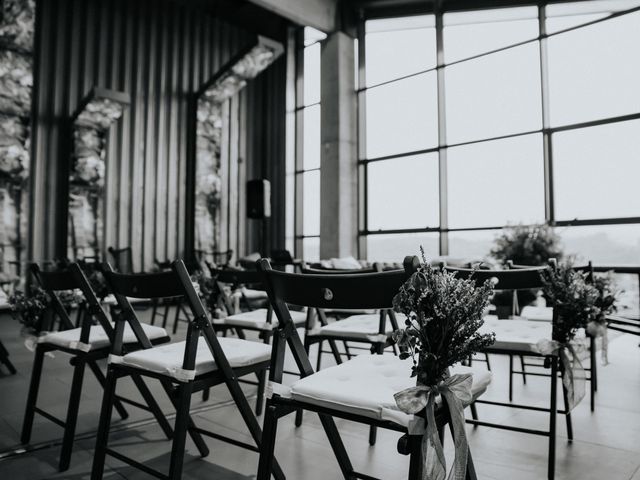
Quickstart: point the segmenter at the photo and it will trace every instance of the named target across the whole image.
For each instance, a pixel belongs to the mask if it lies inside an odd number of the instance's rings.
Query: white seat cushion
[[[496,342],[489,348],[496,349],[501,349],[512,351],[536,352],[536,344],[541,340],[545,339],[550,340],[552,336],[552,324],[549,322],[542,322],[517,319],[511,319],[501,320],[491,316],[484,317],[484,323],[478,332],[483,333],[488,333],[495,332],[496,336]]]
[[[268,300],[268,295],[266,291],[260,290],[250,289],[243,287],[241,291],[247,300]]]
[[[410,377],[412,363],[411,359],[402,360],[392,355],[364,355],[356,357],[339,365],[324,369],[312,375],[296,381],[291,387],[290,395],[295,399],[319,406],[336,409],[344,412],[357,414],[376,419],[393,421],[406,427],[413,417],[399,410],[395,402],[394,394],[416,385],[415,378]],[[491,382],[491,373],[482,368],[456,366],[451,369],[451,374],[473,373],[472,395],[475,399],[483,393]]]
[[[38,343],[46,343],[74,350],[86,351],[108,347],[110,343],[109,339],[104,329],[99,325],[95,325],[90,327],[89,344],[84,344],[80,342],[80,335],[81,329],[77,328],[56,332],[50,332],[38,338]],[[168,336],[164,328],[154,326],[146,324],[141,324],[142,328],[149,340],[154,340]],[[123,338],[124,343],[131,343],[138,342],[129,324],[126,323]]]
[[[383,341],[395,330],[387,317],[385,324],[385,334],[380,339],[379,328],[380,317],[378,313],[372,314],[353,315],[345,319],[333,322],[310,331],[308,335],[316,335],[320,334],[329,336],[348,337],[370,341]],[[399,324],[403,324],[406,316],[396,313],[396,318]]]
[[[525,306],[520,313],[520,317],[524,318],[528,320],[537,321],[542,321],[551,322],[553,318],[553,307],[545,307]]]
[[[191,380],[197,376],[217,369],[213,356],[204,337],[199,337],[195,365],[195,370],[186,370],[182,369],[186,342],[184,341],[163,345],[130,353],[122,357],[110,356],[110,362],[129,366],[169,376],[181,381]],[[271,355],[271,345],[234,338],[218,337],[219,342],[231,367],[236,368],[245,367],[269,360]]]
[[[276,315],[273,313],[271,323],[267,323],[267,309],[258,309],[241,313],[218,319],[214,319],[214,325],[223,325],[256,329],[263,330],[270,330],[277,327],[279,323]],[[291,317],[295,325],[301,325],[305,323],[307,314],[305,311],[298,311],[290,310]]]

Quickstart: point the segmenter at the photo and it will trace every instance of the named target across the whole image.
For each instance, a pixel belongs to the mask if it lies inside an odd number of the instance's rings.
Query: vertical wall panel
[[[66,122],[84,96],[95,86],[128,92],[132,102],[120,121],[110,130],[107,157],[105,236],[108,245],[133,247],[135,269],[151,269],[154,259],[179,258],[184,252],[188,197],[188,100],[192,93],[250,41],[251,34],[184,3],[165,0],[38,0],[35,64],[33,161],[30,259],[39,260],[65,256],[68,166]],[[251,124],[252,134],[235,135],[234,141],[260,144],[255,147],[234,144],[230,161],[244,161],[240,156],[254,152],[249,162],[278,162],[284,129],[277,131],[284,119],[282,101],[285,85],[280,61],[273,72],[266,72],[254,81],[253,92],[235,106],[242,130]],[[245,244],[236,235],[236,228],[244,238],[244,212],[230,212],[235,224],[230,247]],[[244,195],[244,184],[235,192],[241,200]],[[268,167],[268,177],[278,173],[276,167]],[[268,107],[261,105],[266,97],[273,97]],[[244,182],[244,167],[240,165],[239,173]],[[279,182],[271,180],[278,189]]]

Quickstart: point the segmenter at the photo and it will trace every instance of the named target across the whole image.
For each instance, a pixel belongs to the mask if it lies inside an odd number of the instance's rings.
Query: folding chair
[[[162,318],[162,327],[166,329],[169,318],[171,306],[175,307],[175,312],[172,330],[172,334],[176,335],[179,322],[189,323],[190,319],[190,315],[188,309],[185,307],[182,296],[177,298],[157,299],[152,300],[152,311],[150,323],[151,325],[155,324],[156,318]],[[172,262],[170,260],[162,261],[155,259],[154,261],[158,270],[161,271],[165,271],[170,270]]]
[[[548,479],[553,480],[555,472],[556,414],[560,413],[565,415],[568,438],[571,442],[573,438],[571,415],[567,408],[567,394],[564,384],[562,388],[565,410],[558,410],[557,401],[557,382],[563,371],[557,354],[543,355],[537,352],[537,342],[542,339],[556,340],[553,326],[557,319],[557,311],[554,309],[552,322],[547,323],[524,320],[486,320],[481,330],[487,332],[495,332],[496,342],[484,351],[493,354],[509,355],[510,361],[510,372],[513,371],[513,356],[520,355],[530,357],[539,357],[544,359],[544,367],[550,369],[550,399],[548,408],[520,404],[483,400],[477,400],[476,403],[494,405],[549,413],[549,430],[540,430],[487,422],[476,419],[467,419],[467,423],[529,434],[549,437],[548,454]],[[502,270],[479,270],[451,267],[443,267],[448,271],[454,273],[460,278],[473,278],[478,285],[488,280],[493,280],[496,290],[512,291],[543,288],[541,273],[550,267],[535,267],[524,269]],[[510,377],[510,396],[513,390]]]
[[[230,293],[229,287],[236,287],[247,284],[255,289],[262,286],[262,275],[254,270],[219,269],[211,264],[207,264],[216,287],[214,292],[219,298],[229,315],[223,318],[213,319],[214,330],[221,333],[225,338],[230,330],[236,331],[239,338],[246,340],[245,330],[257,332],[259,337],[265,344],[269,344],[273,333],[273,329],[278,326],[278,320],[273,318],[273,312],[270,305],[266,308],[252,309],[253,303],[245,297],[246,289],[240,290],[241,298],[247,311],[235,313],[234,299]],[[257,416],[262,414],[264,391],[266,380],[266,370],[259,375],[257,383],[246,379],[244,382],[258,386],[255,411]],[[307,313],[300,311],[292,311],[292,318],[296,326],[304,326],[307,320]],[[203,400],[208,400],[208,390],[204,391]]]
[[[391,309],[393,298],[403,283],[419,264],[417,257],[406,257],[406,270],[359,274],[295,274],[272,270],[267,259],[259,260],[258,268],[262,272],[271,303],[279,320],[277,335],[274,335],[269,376],[273,393],[266,403],[264,426],[264,444],[261,451],[257,480],[269,480],[275,445],[278,420],[299,409],[317,412],[345,479],[375,479],[354,470],[333,419],[335,417],[399,432],[403,435],[398,443],[398,452],[411,455],[409,479],[422,478],[421,435],[409,435],[408,423],[414,418],[397,410],[393,396],[398,390],[415,385],[415,380],[410,378],[411,361],[388,355],[363,355],[315,373],[293,323],[287,304],[304,305],[309,308],[374,309]],[[302,377],[290,386],[282,385],[285,353],[288,345]],[[485,390],[490,381],[491,373],[482,370],[474,380],[473,391],[475,399]],[[439,408],[436,413],[438,427],[443,434],[444,427],[449,421],[447,408]],[[467,479],[476,479],[472,461],[469,455]],[[457,371],[470,372],[470,367],[457,367]]]
[[[9,353],[4,346],[0,340],[0,364],[3,364],[7,368],[9,372],[13,375],[17,373],[17,371],[12,363],[9,359]]]
[[[52,312],[59,317],[63,330],[48,333],[38,338],[21,437],[21,442],[26,445],[30,440],[35,412],[65,429],[59,464],[60,472],[69,468],[82,389],[85,367],[88,366],[104,389],[106,380],[96,361],[107,357],[114,337],[114,328],[99,303],[84,274],[78,264],[70,264],[68,269],[49,272],[41,271],[37,264],[31,264],[31,271],[40,285],[50,298]],[[52,351],[60,351],[72,356],[70,363],[74,370],[66,419],[60,420],[36,405],[45,354]],[[121,397],[114,398],[115,406],[121,418],[126,419],[128,415],[121,403],[129,403],[152,412],[168,435],[168,425],[152,395],[140,377],[136,375],[133,379],[147,406]],[[86,303],[85,311],[79,327],[74,326],[60,300],[57,293],[63,290],[72,290],[77,288],[81,290]],[[164,343],[170,340],[163,328],[144,325],[143,330],[154,344]],[[131,329],[126,329],[121,338],[127,349],[132,350],[138,348],[136,337]],[[97,320],[98,325],[93,325],[93,319]]]
[[[191,437],[202,456],[208,455],[209,450],[201,435],[212,437],[252,451],[260,451],[262,433],[259,425],[236,378],[246,375],[259,373],[268,368],[271,350],[268,345],[231,338],[216,338],[210,319],[195,290],[183,262],[179,260],[172,263],[171,271],[145,274],[121,274],[112,271],[109,265],[104,266],[104,276],[116,296],[121,312],[116,321],[116,333],[108,368],[91,479],[96,480],[102,479],[106,454],[158,478],[175,480],[181,478],[187,432]],[[129,457],[118,451],[108,447],[108,440],[112,409],[114,405],[117,380],[130,374],[159,379],[177,411],[173,434],[169,473],[166,475]],[[154,348],[147,339],[127,298],[164,298],[183,296],[192,313],[185,341]],[[191,394],[219,384],[226,384],[239,411],[253,438],[255,445],[250,444],[199,428],[195,425],[190,416]],[[128,354],[122,350],[122,336],[126,323],[133,329],[144,349]],[[273,473],[277,479],[285,479],[277,463],[273,463]]]

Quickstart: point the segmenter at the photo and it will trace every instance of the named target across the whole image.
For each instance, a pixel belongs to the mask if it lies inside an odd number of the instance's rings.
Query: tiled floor
[[[640,480],[640,350],[637,337],[621,335],[610,343],[610,365],[600,368],[600,386],[596,401],[596,412],[591,414],[587,400],[574,411],[574,443],[567,444],[563,419],[558,417],[559,433],[556,471],[558,480]],[[20,373],[14,376],[0,375],[0,479],[89,479],[101,392],[95,379],[87,374],[78,429],[79,433],[69,472],[57,473],[56,468],[59,451],[60,428],[37,417],[32,440],[36,450],[13,456],[9,453],[19,447],[19,437],[30,372],[32,354],[23,347],[16,322],[4,315],[0,319],[0,336]],[[547,444],[545,438],[480,427],[475,430],[468,428],[468,436],[480,479],[509,479],[536,480],[545,478]],[[285,418],[279,425],[276,454],[289,479],[324,480],[340,478],[339,470],[317,419],[308,414],[302,427],[295,428],[292,417]],[[380,431],[376,447],[367,445],[367,428],[345,421],[337,421],[355,467],[385,480],[406,478],[407,458],[396,454],[397,433]],[[183,479],[245,480],[255,478],[258,455],[208,438],[211,454],[205,459],[200,458],[193,444],[188,441]],[[131,407],[129,420],[114,422],[111,444],[155,468],[164,469],[168,463],[169,444],[148,414]],[[250,442],[250,438],[224,387],[217,387],[208,403],[194,398],[195,421],[200,425]],[[41,389],[43,405],[55,414],[64,415],[70,380],[67,358],[61,354],[47,361]],[[480,418],[538,428],[547,428],[546,414],[479,405]],[[548,395],[548,379],[529,377],[527,386],[516,380],[516,401],[544,405]],[[507,361],[497,356],[491,358],[495,377],[486,398],[505,400],[507,391]],[[150,477],[109,459],[105,479],[141,479]],[[164,393],[150,383],[165,412],[172,412]],[[246,394],[253,398],[255,387],[245,386]],[[122,391],[133,395],[131,385],[123,384]],[[183,325],[175,339],[181,339],[184,332]]]

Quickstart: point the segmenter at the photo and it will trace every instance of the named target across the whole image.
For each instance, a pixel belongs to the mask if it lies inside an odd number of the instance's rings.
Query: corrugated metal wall
[[[37,6],[34,104],[33,169],[30,258],[37,260],[59,256],[65,253],[65,227],[63,219],[67,206],[68,159],[66,153],[65,121],[93,86],[128,92],[133,101],[122,119],[111,129],[107,150],[106,220],[106,245],[133,246],[135,269],[150,268],[154,259],[174,258],[183,254],[188,200],[187,161],[187,97],[250,41],[250,34],[181,3],[158,0],[39,0]],[[277,68],[283,81],[258,79],[259,92],[240,102],[240,117],[252,123],[254,103],[262,105],[269,89],[285,89],[283,68]],[[256,123],[260,131],[249,137],[240,132],[239,141],[284,136],[284,131],[273,117],[282,115],[284,122],[284,110],[265,111],[262,107],[259,114],[269,117]],[[284,153],[271,150],[250,156],[258,162],[282,162]],[[242,156],[245,146],[239,145],[237,155]]]

